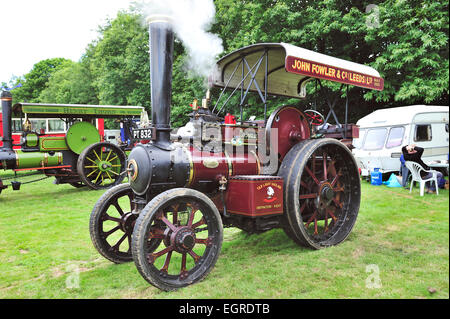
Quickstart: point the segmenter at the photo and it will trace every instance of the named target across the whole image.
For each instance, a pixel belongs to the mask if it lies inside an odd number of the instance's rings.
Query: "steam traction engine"
[[[312,138],[309,115],[292,106],[281,107],[263,120],[242,121],[242,104],[248,92],[253,91],[259,95],[267,115],[267,98],[269,94],[296,97],[304,96],[306,83],[314,77],[372,89],[383,90],[383,81],[374,69],[285,44],[260,44],[243,48],[224,57],[217,64],[217,72],[210,79],[213,85],[223,88],[217,103],[211,111],[209,93],[200,105],[194,104],[190,122],[173,135],[169,124],[170,116],[173,42],[174,37],[169,20],[163,16],[150,19],[152,129],[134,132],[151,136],[152,142],[145,145],[139,144],[130,152],[127,169],[130,183],[117,186],[109,190],[98,200],[91,214],[90,231],[94,246],[106,258],[116,263],[134,261],[141,275],[151,284],[164,290],[172,290],[192,284],[204,278],[215,264],[221,249],[224,225],[236,227],[253,233],[281,227],[297,244],[316,249],[338,244],[347,238],[355,223],[360,205],[360,182],[357,166],[349,149],[336,139]],[[238,123],[230,114],[221,119],[220,114],[230,98],[221,107],[220,102],[227,88],[241,93],[241,117]]]
[[[134,119],[146,114],[143,107],[137,106],[109,106],[20,103],[12,104],[12,94],[5,90],[1,95],[2,111],[0,121],[0,126],[3,130],[2,143],[0,147],[0,169],[21,172],[38,171],[48,177],[54,176],[56,184],[67,183],[75,187],[87,186],[92,189],[105,189],[120,184],[126,176],[126,145],[120,146],[102,140],[102,136],[95,125],[96,120],[100,118],[107,118],[120,119],[122,124],[131,126]],[[56,118],[65,121],[69,128],[65,135],[57,136],[48,136],[32,129],[30,118],[37,119]],[[12,136],[12,114],[24,119],[20,144],[14,144]],[[15,180],[10,184],[15,191],[20,189],[20,182]],[[0,178],[0,193],[7,187],[6,182]]]

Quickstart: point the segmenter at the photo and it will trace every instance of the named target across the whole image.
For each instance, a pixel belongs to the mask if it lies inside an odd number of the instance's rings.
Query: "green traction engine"
[[[0,170],[13,170],[15,177],[18,172],[36,171],[42,173],[48,177],[54,176],[56,184],[68,183],[75,187],[87,186],[93,189],[105,189],[120,184],[125,177],[127,144],[120,146],[107,142],[102,141],[102,137],[95,124],[97,119],[110,118],[120,119],[124,127],[130,129],[134,125],[132,120],[146,115],[143,107],[137,106],[106,106],[18,103],[13,105],[10,92],[4,91],[1,96],[3,136],[0,148]],[[61,136],[51,136],[32,131],[29,118],[61,118],[67,123],[69,128],[66,134]],[[13,144],[11,125],[13,115],[24,119],[22,136],[19,144]],[[9,186],[6,179],[0,179],[0,192]],[[17,191],[20,187],[20,182],[14,181],[10,185]]]

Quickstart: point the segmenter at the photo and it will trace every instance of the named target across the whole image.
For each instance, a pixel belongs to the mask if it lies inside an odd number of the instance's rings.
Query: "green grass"
[[[76,188],[66,185],[54,185],[51,178],[37,183],[24,185],[18,193],[9,188],[0,195],[0,298],[167,298],[171,299],[190,298],[262,298],[449,298],[449,190],[440,190],[439,196],[428,194],[421,198],[417,187],[412,194],[402,188],[377,187],[362,181],[362,203],[356,226],[347,240],[339,246],[317,251],[306,249],[298,246],[279,229],[256,235],[249,235],[235,228],[225,229],[222,251],[215,267],[203,282],[171,293],[162,292],[150,285],[140,276],[133,263],[115,265],[101,257],[91,243],[88,227],[90,211],[103,192]],[[381,288],[369,288],[366,283],[374,274],[369,267],[378,267]],[[68,288],[77,274],[78,270],[79,288]],[[436,289],[434,293],[429,292],[430,288]]]

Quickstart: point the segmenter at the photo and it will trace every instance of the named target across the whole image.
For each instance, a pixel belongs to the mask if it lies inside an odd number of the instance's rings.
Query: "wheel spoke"
[[[341,209],[343,208],[343,203],[339,202],[336,198],[333,198],[333,201],[336,206]]]
[[[120,226],[117,226],[107,232],[103,232],[105,233],[103,234],[105,238],[108,237],[115,232],[120,229]]]
[[[338,171],[340,172],[336,174],[332,182],[331,181],[331,186],[334,187],[338,181],[340,176],[341,176],[341,171]]]
[[[120,223],[121,221],[121,219],[119,218],[113,217],[107,214],[105,214],[104,220],[108,220]]]
[[[300,182],[301,186],[302,186],[307,189],[310,190],[310,187],[303,181]]]
[[[213,240],[213,238],[207,237],[209,238],[202,239],[196,238],[195,243],[207,245],[207,246],[210,245],[210,244]]]
[[[96,178],[93,182],[95,184],[96,184],[99,178],[102,174],[100,171]]]
[[[307,222],[305,226],[307,228],[308,228],[312,221],[316,218],[317,214],[317,210],[316,212],[315,210],[313,214]]]
[[[93,151],[93,152],[99,161],[101,161],[100,157],[98,155],[95,150],[94,148]]]
[[[337,217],[335,216],[331,210],[328,211],[328,212],[335,223],[337,221]]]
[[[96,162],[87,156],[86,155],[86,159],[87,159],[93,163],[97,165],[97,162]]]
[[[174,204],[176,205],[172,205],[172,220],[174,225],[177,225],[178,221],[178,214],[179,204]]]
[[[188,224],[187,226],[192,228],[192,224],[195,216],[195,214],[198,209],[197,205],[193,204],[188,204],[188,205],[191,209],[191,211],[189,215]]]
[[[121,175],[117,173],[112,170],[108,170],[109,172],[114,174],[118,176]]]
[[[171,246],[169,246],[159,252],[155,253],[152,253],[148,254],[147,259],[150,264],[153,264],[157,258],[158,258],[169,252],[173,251],[173,247]]]
[[[304,194],[300,195],[300,199],[313,199],[318,197],[318,194],[314,193],[310,194]]]
[[[160,270],[162,272],[166,273],[166,274],[168,273],[168,269],[170,262],[172,254],[172,251],[169,251],[167,255],[163,266]]]
[[[305,165],[305,169],[307,172],[311,177],[318,186],[320,183],[316,177],[310,169],[306,166]]]
[[[327,176],[328,172],[327,174],[327,154],[325,153],[323,153],[323,162],[324,180],[326,181],[328,179]]]
[[[165,217],[162,211],[159,214],[159,219],[165,224],[173,231],[176,231],[177,228]]]
[[[182,255],[182,259],[180,273],[180,278],[181,276],[183,280],[185,278],[187,277],[186,260],[186,253],[183,253]]]
[[[150,232],[149,237],[153,239],[164,239],[164,230],[160,228],[153,228],[155,229],[151,229]]]
[[[188,252],[190,256],[194,259],[195,263],[197,263],[201,257],[198,255],[192,250],[191,250]]]
[[[90,173],[87,175],[85,176],[88,177],[90,176],[99,170],[97,169],[94,170]]]
[[[111,156],[112,150],[110,150],[105,160],[107,162],[109,158],[110,154]]]
[[[110,248],[112,248],[118,251],[119,251],[119,248],[122,243],[125,239],[126,238],[128,237],[128,234],[124,234],[115,245]]]
[[[193,224],[191,228],[194,229],[202,225],[206,224],[206,222],[204,218],[202,216],[202,219],[198,222],[194,224]]]
[[[124,212],[120,206],[117,199],[116,200],[116,201],[111,204],[114,206],[121,216],[125,215],[124,214]]]

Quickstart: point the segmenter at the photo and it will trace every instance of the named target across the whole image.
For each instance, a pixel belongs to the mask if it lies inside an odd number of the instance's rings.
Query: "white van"
[[[449,106],[441,106],[412,105],[378,110],[360,119],[357,124],[360,128],[359,138],[353,140],[353,152],[363,177],[369,177],[374,168],[378,168],[386,175],[400,170],[400,159],[402,147],[409,144],[414,144],[425,149],[421,159],[426,163],[433,161],[448,161],[449,147]]]

